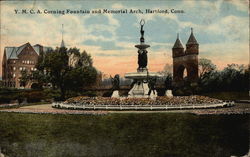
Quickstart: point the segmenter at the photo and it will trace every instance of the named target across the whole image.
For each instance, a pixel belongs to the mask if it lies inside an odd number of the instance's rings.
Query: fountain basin
[[[133,72],[127,73],[125,74],[125,78],[132,79],[144,79],[156,77],[161,77],[162,75],[156,72],[150,72],[145,71],[141,72]]]
[[[135,45],[136,48],[141,49],[145,49],[151,46],[146,44],[142,43],[138,45]]]

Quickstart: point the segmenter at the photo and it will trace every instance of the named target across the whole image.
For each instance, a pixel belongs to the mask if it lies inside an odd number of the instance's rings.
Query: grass
[[[249,134],[247,126],[249,122],[249,115],[214,116],[199,116],[190,114],[162,113],[121,114],[117,113],[99,116],[87,115],[62,115],[38,114],[0,113],[0,145],[2,152],[12,157],[18,156],[25,157],[33,156],[40,157],[58,157],[63,156],[67,157],[84,156],[130,156],[134,157],[138,156],[171,157],[210,157],[212,156],[217,157],[235,155],[243,155],[247,153],[249,142],[248,140]]]
[[[249,100],[250,96],[249,98],[249,93],[247,92],[212,92],[214,93],[209,93],[203,94],[201,95],[212,97],[210,98],[214,98],[224,100]]]

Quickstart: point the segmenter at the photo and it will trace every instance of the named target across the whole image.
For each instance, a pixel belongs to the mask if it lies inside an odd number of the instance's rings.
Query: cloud
[[[220,43],[204,44],[200,45],[200,58],[206,58],[210,59],[221,69],[229,64],[233,63],[240,64],[249,64],[249,59],[248,61],[249,55],[249,47],[248,42],[231,42],[229,41],[224,43]]]
[[[237,8],[237,10],[245,12],[248,11],[249,7],[249,0],[227,0],[227,2],[232,4],[233,5]]]
[[[171,49],[175,41],[177,31],[185,43],[190,34],[190,27],[194,27],[196,38],[200,44],[200,57],[205,57],[210,58],[217,64],[222,66],[234,62],[248,64],[248,53],[249,48],[248,43],[249,26],[248,11],[248,1],[241,1],[231,0],[227,1],[221,0],[216,1],[177,1],[165,2],[161,1],[141,3],[137,1],[133,2],[125,2],[121,1],[109,2],[90,2],[76,1],[72,2],[60,1],[55,2],[51,1],[31,1],[17,2],[5,1],[1,2],[1,47],[0,52],[3,53],[4,46],[19,46],[27,42],[34,44],[38,43],[44,45],[54,47],[59,46],[61,41],[61,24],[64,24],[64,40],[67,47],[76,47],[86,51],[92,55],[96,67],[106,73],[121,73],[135,71],[137,67],[137,49],[133,46],[139,42],[140,34],[139,20],[146,19],[145,30],[145,41],[152,46],[149,49],[149,68],[153,71],[158,71],[163,68],[165,64],[172,62]],[[15,15],[13,10],[17,8],[50,9],[101,9],[105,8],[112,9],[156,9],[182,9],[186,12],[183,14],[124,14],[118,15],[114,14],[68,15]],[[229,6],[229,10],[222,9]]]
[[[121,9],[126,8],[120,3],[116,3],[111,6],[111,7],[115,9]]]
[[[203,26],[203,28],[210,32],[215,33],[217,33],[223,35],[225,38],[225,40],[235,41],[244,40],[244,41],[248,40],[248,35],[249,29],[250,28],[246,27],[249,23],[249,20],[243,17],[238,17],[231,15],[223,18],[217,23],[212,24],[208,26]]]

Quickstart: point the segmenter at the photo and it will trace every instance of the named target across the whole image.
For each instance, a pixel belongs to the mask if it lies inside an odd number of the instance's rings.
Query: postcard
[[[175,1],[169,0],[140,0],[132,1],[118,0],[102,1],[96,0],[52,1],[41,0],[9,1],[0,1],[0,156],[19,156],[23,157],[36,156],[80,156],[136,156],[193,157],[206,156],[222,157],[249,156],[249,117],[250,113],[249,88],[249,1],[245,0],[201,0],[179,0]]]

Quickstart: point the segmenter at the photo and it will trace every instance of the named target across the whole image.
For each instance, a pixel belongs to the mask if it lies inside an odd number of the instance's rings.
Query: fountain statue
[[[114,78],[110,76],[112,84],[112,92],[113,92],[111,97],[117,98],[121,97],[119,95],[119,90],[120,86],[119,88],[120,80],[119,82],[120,78],[119,80],[120,77],[117,73],[114,77]]]

